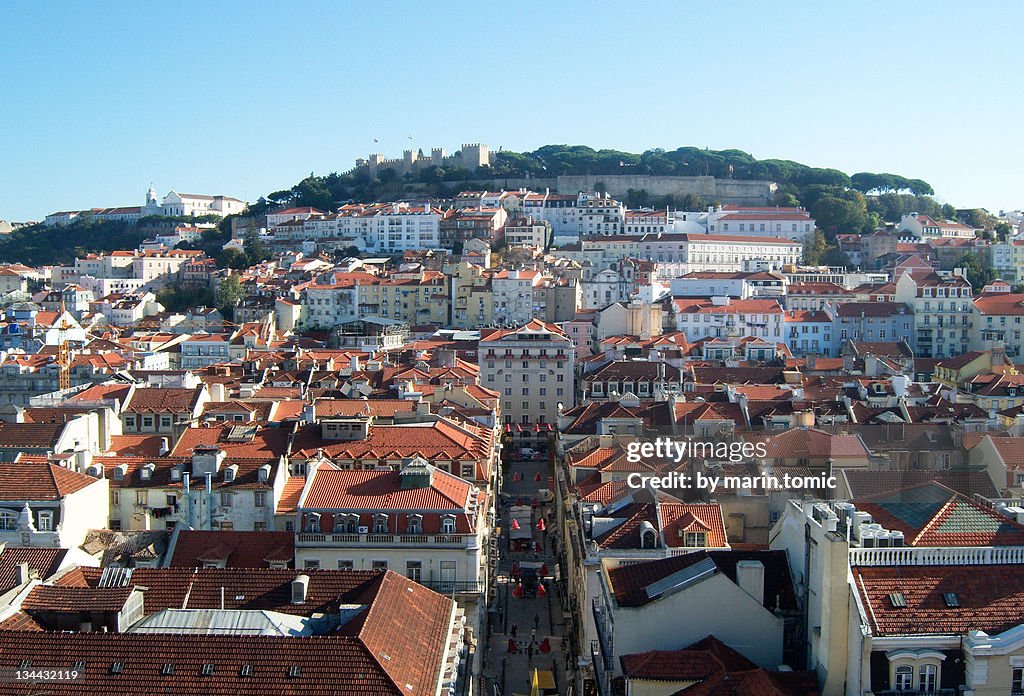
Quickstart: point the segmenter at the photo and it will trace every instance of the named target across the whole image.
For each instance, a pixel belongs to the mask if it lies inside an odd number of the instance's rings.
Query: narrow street
[[[549,488],[550,465],[546,459],[541,461],[514,461],[505,476],[498,517],[502,532],[497,576],[497,614],[492,614],[492,628],[484,663],[484,682],[487,696],[507,696],[530,694],[533,670],[550,673],[559,694],[568,694],[567,668],[572,669],[571,657],[567,658],[562,641],[569,631],[555,579],[557,559],[554,550],[556,527],[546,515],[553,514],[553,503],[543,503],[539,490]],[[517,523],[526,513],[532,521],[528,533],[523,524],[515,531],[510,510],[517,506]],[[535,567],[540,577],[535,596],[530,598],[532,584],[530,577]],[[529,537],[519,541],[521,550],[516,551],[513,536]],[[530,506],[533,512],[525,513],[522,506]],[[543,531],[537,528],[544,517]]]

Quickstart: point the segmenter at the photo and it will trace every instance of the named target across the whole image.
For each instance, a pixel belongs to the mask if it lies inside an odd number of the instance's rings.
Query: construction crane
[[[58,334],[58,343],[57,364],[59,368],[59,389],[61,391],[70,389],[70,378],[71,356],[70,344],[67,335],[68,328],[70,328],[66,319],[66,311],[65,302],[62,296],[60,322]]]

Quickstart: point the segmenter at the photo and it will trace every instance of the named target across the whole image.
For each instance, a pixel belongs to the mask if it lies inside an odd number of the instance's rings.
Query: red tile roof
[[[874,635],[879,636],[943,634],[948,635],[963,634],[971,630],[982,630],[990,634],[996,634],[1022,623],[1020,607],[1024,604],[1024,575],[1018,565],[991,565],[975,566],[958,564],[946,566],[853,567],[854,584],[861,596]],[[895,608],[889,597],[897,592],[902,593],[907,607]],[[960,607],[948,607],[944,599],[944,593],[956,593]]]
[[[67,553],[67,549],[58,548],[14,547],[5,547],[0,554],[0,595],[15,586],[16,567],[21,563],[28,563],[30,569],[38,572],[40,578],[45,580],[58,571]]]
[[[191,412],[199,396],[201,388],[191,389],[143,387],[136,389],[129,402],[123,410],[127,412],[151,412],[182,413]]]
[[[215,531],[181,530],[178,535],[170,563],[171,567],[201,568],[205,561],[223,560],[228,568],[268,568],[271,562],[294,562],[294,532],[249,531]]]
[[[53,448],[65,426],[64,422],[52,423],[16,423],[0,422],[0,447],[9,448],[31,448],[35,449],[44,448]]]
[[[764,438],[767,459],[778,458],[788,459],[797,458],[867,458],[870,454],[858,435],[832,434],[817,429],[801,427],[792,429]]]
[[[757,668],[754,663],[713,636],[708,637],[681,650],[656,650],[643,653],[622,655],[620,659],[624,676],[630,679],[665,681],[701,681],[721,672],[745,671]]]
[[[871,514],[874,522],[881,524],[883,528],[903,532],[906,546],[964,547],[969,546],[1024,546],[1024,526],[934,481],[898,490],[881,493],[865,498],[851,500],[857,509]]]
[[[782,609],[795,609],[797,605],[785,551],[772,551],[702,550],[668,558],[621,566],[609,570],[607,574],[611,591],[620,607],[642,607],[661,596],[649,597],[645,589],[652,584],[708,558],[715,564],[717,570],[736,582],[736,566],[739,561],[752,560],[760,561],[765,567],[764,606],[774,610],[777,601]]]
[[[98,479],[53,464],[40,462],[15,462],[13,463],[0,463],[0,500],[9,501],[55,501],[97,482]]]
[[[436,469],[432,470],[429,487],[402,489],[402,476],[399,472],[381,471],[346,471],[321,466],[315,473],[302,507],[306,509],[330,509],[360,511],[390,510],[417,511],[459,511],[468,509],[472,500],[473,485],[454,475]]]

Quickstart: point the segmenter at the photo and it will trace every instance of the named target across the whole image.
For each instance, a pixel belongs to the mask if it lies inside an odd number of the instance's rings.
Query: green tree
[[[871,230],[871,221],[868,216],[866,200],[863,195],[851,189],[846,191],[838,190],[823,193],[810,207],[810,211],[815,220],[817,225],[830,239],[834,239],[836,234],[845,233],[859,233]]]
[[[990,267],[984,265],[978,255],[969,252],[962,255],[958,261],[957,265],[966,269],[967,273],[967,279],[977,293],[987,284],[998,277],[996,271]]]
[[[247,264],[251,266],[257,264],[270,258],[272,254],[266,247],[261,240],[258,231],[254,228],[250,228],[245,237],[243,243]]]
[[[218,265],[224,268],[237,270],[247,268],[249,264],[246,252],[234,246],[230,246],[221,250],[217,257]]]
[[[804,248],[803,252],[804,262],[810,265],[818,265],[822,263],[822,259],[828,248],[827,240],[820,230],[816,229],[807,235],[804,242]]]
[[[238,274],[231,274],[223,279],[219,285],[216,292],[216,302],[217,308],[224,312],[231,312],[236,302],[244,296],[244,287],[241,282]]]

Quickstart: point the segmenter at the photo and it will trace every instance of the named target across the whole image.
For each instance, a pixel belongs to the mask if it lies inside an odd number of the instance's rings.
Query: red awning
[[[505,431],[506,433],[510,433],[511,431],[511,424],[505,424]]]
[[[549,423],[547,424],[545,424],[547,431],[549,432],[553,431],[553,426]]]
[[[533,429],[535,433],[539,433],[540,431],[540,424],[534,424]]]
[[[522,432],[522,424],[516,424],[516,432]]]

